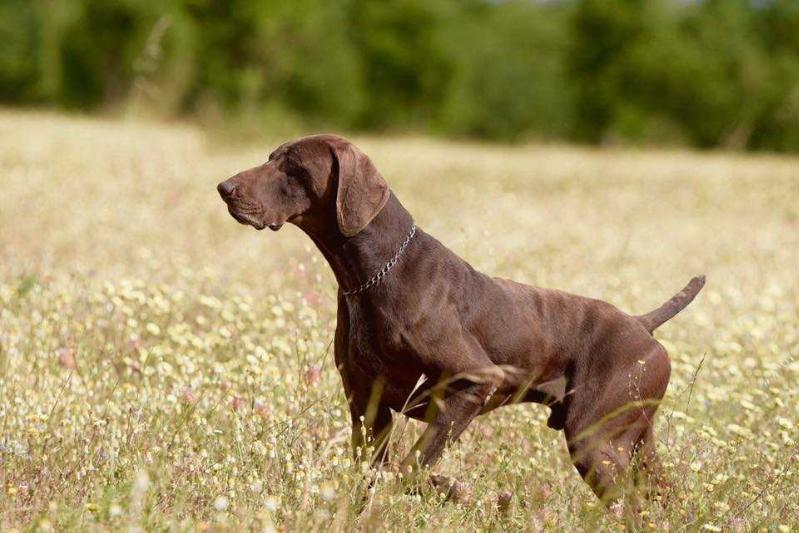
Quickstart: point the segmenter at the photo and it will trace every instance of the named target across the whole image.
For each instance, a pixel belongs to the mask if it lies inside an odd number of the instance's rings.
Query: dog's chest
[[[418,340],[411,330],[390,314],[379,308],[363,305],[350,305],[349,310],[349,331],[346,339],[350,364],[371,379],[382,377],[391,380],[404,390],[404,383],[415,383],[423,373],[427,370],[421,362]]]

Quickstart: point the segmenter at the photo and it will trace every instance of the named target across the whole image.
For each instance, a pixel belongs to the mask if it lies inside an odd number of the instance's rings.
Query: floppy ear
[[[341,232],[348,237],[354,236],[362,230],[369,224],[385,205],[390,195],[389,187],[370,159],[351,143],[347,142],[337,145],[334,149],[338,163],[338,180],[336,202],[336,213],[338,225]]]

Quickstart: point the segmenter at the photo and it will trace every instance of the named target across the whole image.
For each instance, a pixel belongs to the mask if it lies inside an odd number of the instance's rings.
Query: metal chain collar
[[[351,296],[365,291],[377,284],[384,278],[397,262],[415,235],[417,229],[415,223],[414,223],[406,237],[393,257],[375,274],[367,281],[357,288],[349,291],[343,291],[344,296]]]

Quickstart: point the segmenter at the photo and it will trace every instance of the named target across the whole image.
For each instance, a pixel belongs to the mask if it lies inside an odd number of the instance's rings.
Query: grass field
[[[291,226],[276,234],[242,227],[229,216],[214,188],[219,180],[264,160],[279,140],[232,144],[188,126],[99,120],[0,110],[0,529],[80,529],[349,530],[615,530],[624,524],[600,505],[569,463],[562,435],[545,427],[547,408],[531,405],[508,407],[478,419],[435,469],[473,485],[468,503],[441,503],[435,494],[407,495],[397,479],[380,480],[369,490],[361,465],[350,460],[348,414],[330,349],[335,321],[335,280],[321,256],[299,230]],[[630,312],[645,313],[679,290],[692,275],[706,272],[709,283],[695,302],[656,333],[673,360],[672,380],[658,421],[658,444],[674,488],[662,500],[644,505],[642,527],[660,530],[796,531],[799,521],[799,158],[659,151],[592,150],[558,146],[501,147],[410,138],[357,138],[421,226],[477,267],[489,273],[605,299]],[[399,455],[421,430],[416,422],[400,427],[392,446]],[[497,494],[512,491],[510,508],[498,509]]]

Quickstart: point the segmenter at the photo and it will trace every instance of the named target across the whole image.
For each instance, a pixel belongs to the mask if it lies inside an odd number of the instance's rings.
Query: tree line
[[[229,0],[4,0],[0,5],[0,101],[8,105],[41,105],[95,112],[135,105],[165,116],[207,115],[244,118],[269,124],[285,122],[324,128],[372,131],[413,131],[496,140],[561,139],[592,143],[619,142],[799,151],[799,1],[790,0]]]

